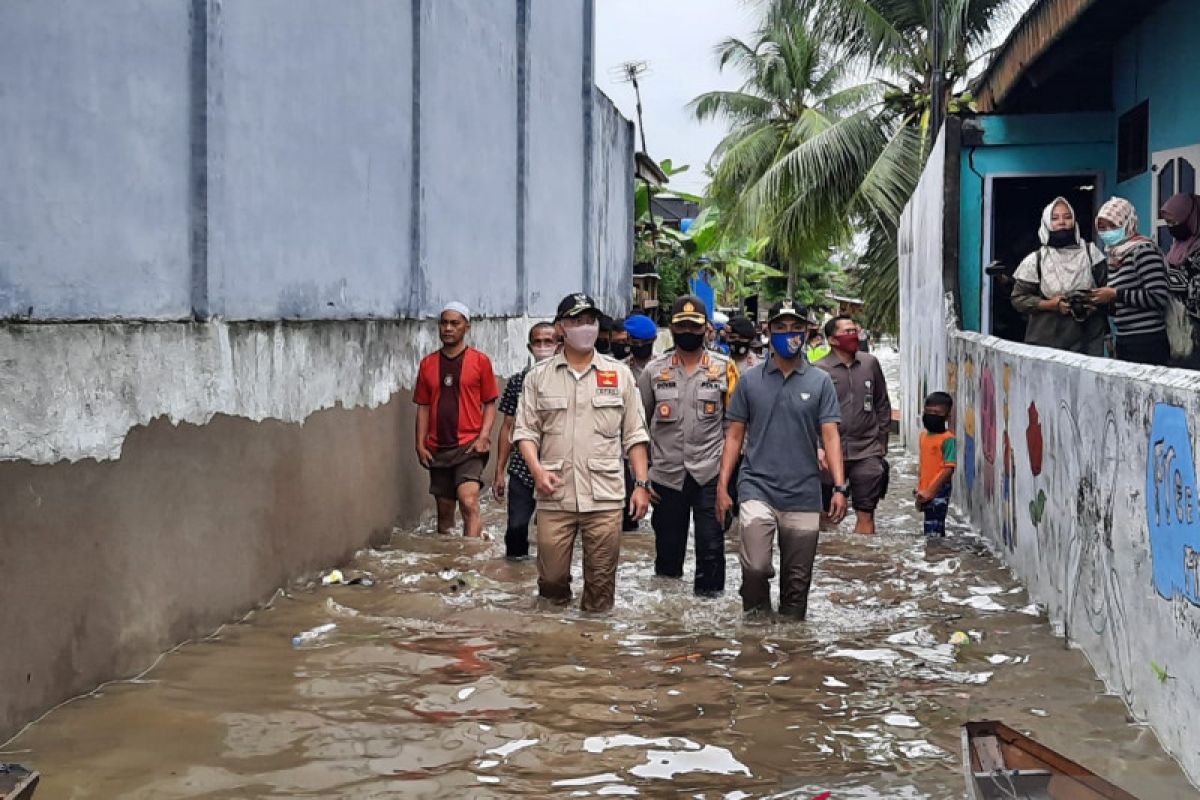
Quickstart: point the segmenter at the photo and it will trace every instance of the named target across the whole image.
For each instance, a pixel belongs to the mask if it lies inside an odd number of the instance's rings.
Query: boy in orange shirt
[[[920,435],[919,481],[916,496],[917,509],[924,512],[924,532],[927,537],[944,537],[946,519],[951,491],[951,481],[956,465],[956,438],[948,428],[948,421],[953,405],[953,398],[945,392],[933,392],[925,400],[922,421],[925,430]]]

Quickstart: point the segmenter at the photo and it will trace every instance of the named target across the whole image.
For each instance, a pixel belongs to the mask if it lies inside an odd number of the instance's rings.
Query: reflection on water
[[[427,530],[397,534],[387,549],[363,553],[342,571],[374,576],[374,586],[299,586],[245,622],[170,655],[139,684],[119,684],[56,711],[13,743],[0,760],[21,760],[43,771],[45,798],[432,798],[670,796],[710,798],[809,798],[829,790],[834,798],[962,798],[958,726],[967,719],[1001,718],[1146,798],[1193,797],[1193,791],[1145,728],[1128,724],[1121,702],[1105,695],[1082,656],[1063,646],[1006,570],[960,529],[948,541],[926,544],[910,499],[916,464],[895,451],[893,493],[880,510],[881,534],[870,538],[840,532],[823,536],[808,622],[744,621],[739,610],[736,552],[729,548],[730,591],[717,600],[698,600],[690,594],[691,575],[678,582],[653,577],[653,537],[644,531],[624,538],[615,613],[603,617],[539,609],[534,596],[536,567],[502,560],[502,510],[488,509],[489,544],[439,538]],[[293,635],[333,623],[337,626],[292,648]]]

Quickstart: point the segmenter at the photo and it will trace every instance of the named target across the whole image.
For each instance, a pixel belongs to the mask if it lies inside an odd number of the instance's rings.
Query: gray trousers
[[[744,500],[740,506],[739,515],[741,544],[740,561],[742,572],[741,594],[745,612],[771,611],[770,582],[775,574],[773,563],[773,548],[776,535],[779,539],[780,559],[780,613],[802,619],[806,616],[808,599],[819,535],[820,513],[778,511],[760,500]]]

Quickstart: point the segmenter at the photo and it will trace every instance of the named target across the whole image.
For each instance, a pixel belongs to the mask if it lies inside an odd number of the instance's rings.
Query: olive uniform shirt
[[[817,365],[830,375],[837,393],[842,420],[839,428],[845,462],[886,456],[891,423],[891,407],[884,374],[878,360],[870,354],[858,353],[849,365],[843,364],[835,352],[818,361]]]
[[[576,376],[561,353],[535,366],[527,373],[515,421],[513,442],[532,441],[537,445],[541,467],[563,479],[563,485],[551,496],[536,495],[540,510],[583,512],[621,510],[626,502],[623,456],[634,446],[648,441],[643,409],[630,370],[620,362],[597,352],[581,377]]]
[[[650,422],[651,458],[650,480],[677,491],[681,490],[689,473],[698,484],[704,485],[717,478],[724,442],[725,412],[738,381],[738,370],[732,360],[717,352],[705,351],[697,368],[690,376],[673,350],[650,361],[637,382],[646,417]]]

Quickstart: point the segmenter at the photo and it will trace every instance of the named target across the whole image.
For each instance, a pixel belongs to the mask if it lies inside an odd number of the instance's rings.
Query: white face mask
[[[556,346],[553,344],[546,344],[544,345],[531,345],[530,350],[536,362],[541,362],[550,358],[556,353]]]
[[[599,333],[599,323],[574,327],[564,327],[564,335],[567,343],[573,350],[586,352],[593,350]]]

